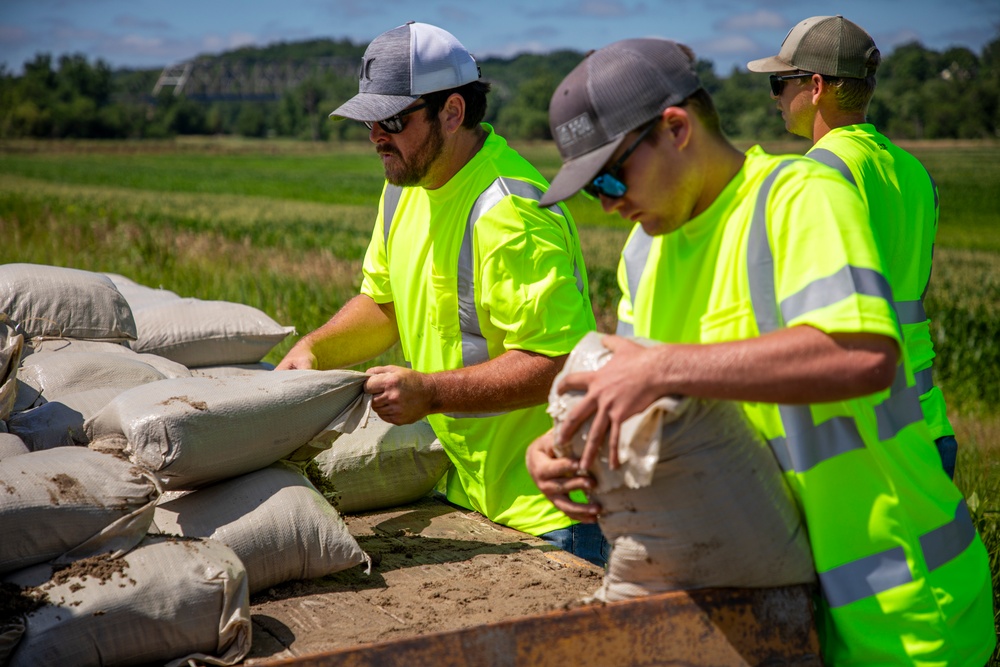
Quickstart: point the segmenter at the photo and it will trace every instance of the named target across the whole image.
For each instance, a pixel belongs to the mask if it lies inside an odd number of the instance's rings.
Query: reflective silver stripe
[[[913,581],[913,576],[905,559],[905,554],[902,547],[895,547],[886,551],[856,560],[819,574],[823,592],[831,607],[843,606]],[[959,556],[972,544],[976,534],[966,503],[962,499],[957,506],[953,520],[920,536],[919,541],[927,570],[931,572]]]
[[[854,187],[858,187],[856,181],[852,173],[846,163],[838,156],[829,150],[823,149],[814,149],[805,154],[806,156],[835,169],[843,175]]]
[[[832,608],[843,606],[913,581],[913,576],[906,561],[904,549],[900,546],[850,562],[825,572],[818,573],[824,595]]]
[[[920,541],[927,568],[931,571],[952,560],[962,553],[974,540],[976,533],[964,498],[956,508],[955,517],[952,521],[921,536]]]
[[[634,336],[634,327],[633,323],[626,322],[619,320],[616,326],[616,335],[621,336]]]
[[[392,222],[402,194],[402,187],[387,183],[385,189],[383,197],[383,222],[384,242],[387,246],[390,229]]]
[[[917,324],[925,322],[928,319],[924,307],[922,300],[914,300],[912,301],[905,301],[895,302],[895,308],[901,325],[902,324]]]
[[[916,386],[918,394],[922,396],[929,392],[933,387],[932,368],[928,368],[921,371],[916,371],[915,376]]]
[[[925,420],[918,400],[920,395],[916,386],[908,387],[906,383],[905,367],[901,362],[897,367],[896,375],[888,397],[874,408],[878,427],[878,436],[880,440],[888,440],[896,436],[902,429],[911,424]]]
[[[776,457],[783,470],[804,473],[821,463],[846,452],[864,448],[865,444],[859,433],[854,419],[846,416],[833,417],[818,425],[814,424],[812,413],[809,406],[780,405],[779,409],[786,436],[773,439],[769,442]]]
[[[847,265],[831,275],[815,280],[781,302],[780,309],[784,321],[788,321],[823,307],[831,305],[851,296],[857,294],[884,298],[888,303],[892,303],[891,288],[883,275],[875,270]]]
[[[774,181],[781,170],[793,162],[789,160],[781,163],[770,173],[759,188],[748,240],[748,269],[751,301],[758,326],[759,333],[764,334],[778,329],[783,325],[777,305],[774,281],[773,255],[769,246],[766,221],[767,199]]]

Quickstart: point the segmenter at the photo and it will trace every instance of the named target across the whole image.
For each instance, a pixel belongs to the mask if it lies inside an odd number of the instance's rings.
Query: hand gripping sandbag
[[[119,395],[84,425],[92,448],[122,452],[130,460],[159,475],[165,489],[195,488],[257,470],[289,456],[308,443],[360,398],[366,374],[352,371],[276,371],[245,377],[213,378],[197,377],[169,379],[138,386]]]
[[[330,448],[318,453],[314,460],[317,469],[327,483],[335,489],[337,497],[336,505],[342,513],[352,513],[397,506],[417,500],[430,492],[452,463],[430,425],[425,420],[405,425],[388,424],[372,412],[367,417],[367,422],[354,430],[337,438]]]
[[[124,553],[140,541],[151,523],[159,493],[156,481],[150,474],[125,461],[80,447],[67,447],[13,456],[0,462],[0,573],[55,559],[61,563],[101,553]]]
[[[179,498],[158,505],[154,518],[155,529],[164,534],[211,538],[231,547],[246,567],[250,592],[254,593],[284,582],[317,578],[364,563],[370,567],[370,560],[349,531],[339,514],[294,466],[280,462],[263,469],[193,491]]]
[[[19,325],[27,339],[48,338],[65,338],[116,341],[136,340],[136,325],[129,305],[110,279],[100,273],[61,267],[21,263],[0,265],[0,312],[4,312]]]
[[[7,581],[25,587],[24,595],[45,596],[45,605],[24,615],[24,631],[12,653],[8,667],[35,667],[43,664],[64,667],[116,666],[162,664],[173,667],[191,664],[237,665],[251,648],[251,625],[245,569],[231,549],[215,541],[148,536],[134,549],[120,558],[101,556],[79,561],[66,569],[54,572],[47,566],[35,566],[6,577]]]
[[[17,380],[17,371],[23,351],[23,336],[17,332],[5,313],[0,312],[0,420],[6,420],[13,411],[18,391]]]
[[[803,523],[770,448],[751,427],[738,403],[686,398],[666,398],[627,420],[620,434],[620,452],[635,465],[627,479],[642,479],[651,471],[648,484],[629,484],[624,473],[607,470],[606,456],[593,472],[602,483],[592,497],[603,506],[599,526],[613,547],[602,586],[592,597],[606,602],[667,591],[711,587],[768,587],[807,583],[815,580],[810,548]],[[589,334],[577,345],[553,384],[549,408],[558,430],[567,413],[581,398],[580,391],[560,395],[554,390],[566,374],[599,368],[612,357],[597,334]],[[578,435],[571,443],[575,454],[582,453],[584,439]],[[647,469],[645,454],[657,452],[654,467]]]

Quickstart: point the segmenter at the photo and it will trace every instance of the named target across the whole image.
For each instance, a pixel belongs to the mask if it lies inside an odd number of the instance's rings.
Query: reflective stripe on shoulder
[[[813,149],[806,153],[806,156],[828,166],[833,168],[843,175],[847,181],[857,188],[857,183],[852,173],[847,165],[841,158],[831,151],[822,148],[818,149]]]
[[[402,187],[387,183],[385,189],[383,196],[383,224],[384,242],[387,248],[389,234],[392,222],[402,194]]]
[[[631,303],[634,316],[636,302],[641,278],[647,263],[653,241],[653,237],[647,234],[640,226],[632,235],[622,252],[622,258],[625,266],[626,278],[629,292],[628,296]],[[634,323],[618,321],[616,335],[627,336],[634,336]]]

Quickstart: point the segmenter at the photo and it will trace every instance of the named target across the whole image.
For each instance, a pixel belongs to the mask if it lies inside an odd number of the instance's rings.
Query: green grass
[[[123,274],[143,284],[161,286],[185,296],[242,302],[256,307],[303,334],[319,326],[358,290],[362,257],[369,240],[383,175],[370,145],[202,139],[156,142],[0,142],[0,262],[33,262]],[[968,499],[978,528],[991,554],[995,594],[1000,593],[1000,528],[997,523],[1000,500],[1000,208],[1000,144],[920,144],[909,147],[926,165],[940,188],[941,217],[932,283],[926,301],[936,348],[935,381],[943,388],[961,445],[956,481]],[[595,311],[601,331],[613,331],[617,298],[616,265],[629,226],[602,212],[598,204],[578,195],[569,202],[579,225]],[[559,156],[549,143],[517,146],[549,178],[558,170]],[[291,337],[268,354],[267,361],[277,362],[297,338]],[[764,146],[778,152],[803,152],[802,142]],[[374,363],[401,363],[401,356],[396,348],[378,358]]]

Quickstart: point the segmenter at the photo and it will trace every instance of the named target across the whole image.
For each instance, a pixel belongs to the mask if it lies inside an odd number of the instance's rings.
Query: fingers
[[[572,519],[584,523],[596,523],[601,514],[602,507],[596,503],[578,503],[571,500],[567,496],[559,497],[550,498],[554,506]]]

